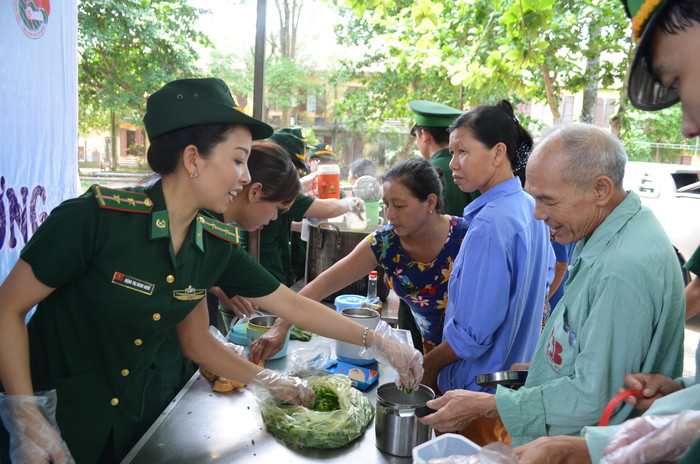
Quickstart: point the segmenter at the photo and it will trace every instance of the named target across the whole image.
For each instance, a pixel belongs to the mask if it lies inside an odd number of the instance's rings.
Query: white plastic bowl
[[[424,464],[433,459],[442,458],[454,455],[464,456],[468,455],[477,454],[482,448],[468,439],[458,434],[446,433],[413,448],[412,452],[413,464]]]

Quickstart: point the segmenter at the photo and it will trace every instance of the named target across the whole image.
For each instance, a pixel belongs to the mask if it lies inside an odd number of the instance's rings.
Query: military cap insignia
[[[238,229],[236,227],[200,214],[197,218],[198,223],[202,229],[215,236],[238,246],[240,237]]]
[[[117,210],[120,211],[142,213],[149,214],[154,204],[146,194],[132,191],[107,188],[96,185],[94,185],[89,188],[94,194],[100,208]]]

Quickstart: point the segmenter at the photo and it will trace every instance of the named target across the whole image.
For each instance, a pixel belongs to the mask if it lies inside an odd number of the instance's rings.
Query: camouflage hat
[[[237,107],[226,84],[219,78],[177,79],[168,83],[147,98],[147,110],[143,120],[147,134],[150,140],[168,132],[187,127],[207,124],[228,123],[244,125],[250,129],[253,140],[263,139],[269,137],[273,131],[272,127],[261,121],[246,115],[243,110]]]
[[[324,143],[319,143],[311,148],[308,155],[309,159],[316,157],[327,159],[336,162],[340,161],[338,157],[333,151],[332,146]]]
[[[306,166],[304,153],[305,149],[303,141],[286,128],[283,128],[275,131],[269,138],[270,141],[274,142],[283,147],[296,167],[302,170],[308,170],[308,167]]]
[[[433,102],[422,100],[409,101],[409,107],[416,115],[415,125],[421,127],[449,127],[454,120],[464,112],[440,103]]]
[[[676,90],[664,86],[653,73],[651,67],[650,46],[659,18],[671,2],[667,0],[622,0],[626,13],[632,20],[632,28],[633,38],[638,43],[630,72],[628,84],[628,93],[630,101],[636,108],[649,111],[660,110],[672,106],[680,100]]]

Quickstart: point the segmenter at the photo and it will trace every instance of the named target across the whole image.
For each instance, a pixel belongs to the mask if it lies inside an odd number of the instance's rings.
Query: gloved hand
[[[643,416],[629,420],[622,424],[607,444],[601,464],[620,464],[646,462],[674,462],[680,459],[700,437],[700,411],[690,410],[679,414],[655,416],[656,415]]]
[[[36,396],[0,394],[0,418],[10,434],[10,460],[14,463],[38,463],[71,464],[75,462],[60,434],[55,419],[56,397],[56,390],[38,393]]]
[[[363,200],[357,197],[347,197],[342,200],[347,203],[348,207],[348,211],[356,214],[361,218],[359,219],[364,219],[362,215],[365,211],[365,204]]]
[[[313,405],[315,395],[312,389],[308,387],[307,382],[297,377],[286,376],[276,371],[268,369],[263,369],[251,380],[247,386],[257,397],[263,397],[268,393],[280,400],[287,403],[299,405],[300,404],[309,407]]]
[[[380,320],[375,329],[371,344],[359,352],[361,357],[368,359],[374,358],[384,363],[392,366],[398,371],[399,377],[397,384],[399,388],[410,391],[418,385],[423,375],[423,369],[422,365],[423,359],[419,351],[410,345],[406,337],[393,330],[386,322]]]

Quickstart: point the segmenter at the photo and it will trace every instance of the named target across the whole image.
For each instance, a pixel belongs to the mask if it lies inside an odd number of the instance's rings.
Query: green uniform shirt
[[[132,192],[144,192],[153,204],[151,213],[143,213],[100,208],[92,191],[58,205],[38,229],[21,253],[21,258],[30,264],[38,280],[56,290],[40,303],[28,325],[32,375],[35,391],[56,389],[58,398],[57,419],[62,434],[78,463],[96,463],[112,429],[114,436],[114,452],[119,459],[133,442],[134,426],[142,415],[144,390],[151,376],[153,356],[165,338],[205,296],[210,287],[217,285],[229,294],[256,297],[266,295],[278,288],[279,283],[241,248],[207,231],[202,223],[210,223],[221,229],[228,227],[201,214],[193,222],[177,255],[173,251],[168,228],[168,217],[160,180],[151,187],[122,190],[118,195],[124,199]]]
[[[289,210],[279,215],[277,219],[264,226],[260,232],[260,264],[266,269],[280,282],[288,286],[295,284],[295,275],[292,268],[291,245],[291,221],[301,221],[315,198],[300,194],[296,198]],[[242,231],[241,244],[247,248],[248,242],[248,232]]]
[[[700,246],[699,246],[688,261],[685,263],[684,268],[691,272],[697,275],[695,276],[700,276]]]
[[[467,193],[463,192],[454,182],[449,164],[451,160],[451,155],[448,149],[442,149],[431,156],[429,161],[431,165],[442,168],[442,175],[444,206],[444,213],[460,217],[464,216],[464,209],[471,201],[479,196],[479,192]]]
[[[675,252],[664,231],[651,211],[642,205],[638,196],[632,191],[626,197],[591,235],[579,241],[573,255],[563,297],[556,306],[542,333],[534,354],[525,385],[516,391],[498,386],[496,396],[498,412],[512,439],[512,446],[519,446],[541,436],[579,433],[584,426],[597,424],[605,406],[623,384],[624,374],[635,372],[652,372],[674,377],[682,373],[685,302],[683,283]],[[610,424],[618,424],[635,413],[632,406],[624,403],[611,418]]]

